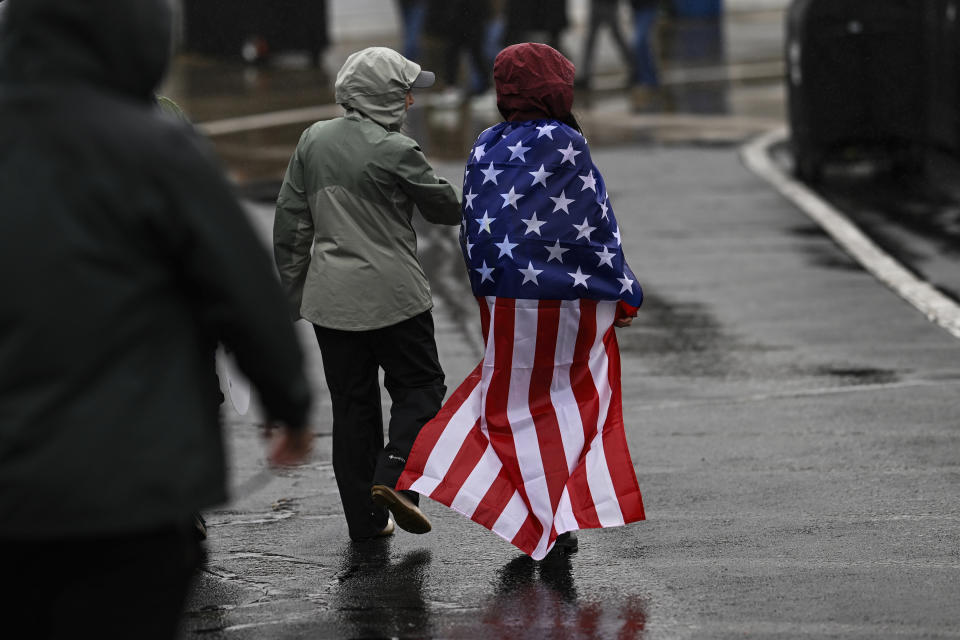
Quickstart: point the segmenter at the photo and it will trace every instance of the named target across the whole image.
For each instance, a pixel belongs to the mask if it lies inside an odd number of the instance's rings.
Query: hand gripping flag
[[[577,529],[615,526],[644,519],[642,499],[626,443],[622,414],[619,353],[613,323],[617,314],[632,315],[642,302],[642,291],[623,256],[619,232],[602,177],[592,162],[584,138],[573,129],[552,119],[500,124],[479,135],[465,170],[461,246],[479,306],[486,349],[484,358],[420,433],[396,488],[414,490],[454,509],[490,529],[535,559],[544,558],[560,533]]]

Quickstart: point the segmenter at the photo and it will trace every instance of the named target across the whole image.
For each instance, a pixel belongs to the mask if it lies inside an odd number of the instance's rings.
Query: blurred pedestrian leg
[[[180,527],[173,526],[139,534],[18,542],[16,547],[5,545],[4,570],[6,578],[17,577],[4,600],[4,607],[17,614],[12,620],[6,619],[5,624],[14,623],[13,629],[5,627],[11,638],[60,639],[91,637],[110,639],[167,640],[176,636],[179,617],[192,577],[201,560],[201,551],[187,524]],[[30,628],[19,628],[18,619]]]
[[[569,27],[567,0],[506,0],[504,10],[504,31],[502,42],[503,47],[534,40],[538,31],[546,34],[546,44],[557,50],[561,49],[561,38],[563,31]]]
[[[491,18],[492,11],[490,0],[450,0],[446,38],[445,61],[443,80],[448,89],[460,86],[461,53],[465,51],[468,55],[468,72],[462,87],[464,93],[468,95],[477,95],[485,92],[491,87],[491,64],[484,54],[488,23]]]
[[[585,40],[582,62],[580,67],[576,85],[582,87],[589,88],[592,83],[595,45],[601,27],[606,26],[620,54],[624,64],[628,69],[632,68],[634,61],[633,55],[620,27],[619,14],[619,0],[591,0],[588,31]]]
[[[420,59],[421,49],[421,40],[427,9],[425,0],[396,0],[403,27],[403,54],[406,58],[416,61]]]
[[[659,73],[653,42],[654,29],[658,19],[658,0],[631,0],[634,22],[634,55],[633,74],[631,80],[631,105],[634,111],[643,111],[658,107],[657,100],[659,93]]]

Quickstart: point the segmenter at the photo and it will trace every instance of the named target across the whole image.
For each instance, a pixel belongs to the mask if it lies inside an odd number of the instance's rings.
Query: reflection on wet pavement
[[[487,606],[482,617],[484,637],[499,638],[568,638],[572,639],[615,638],[619,640],[642,639],[647,622],[645,601],[636,596],[629,597],[622,607],[616,607],[616,601],[604,601],[578,597],[569,556],[561,555],[537,563],[526,556],[520,556],[510,561],[501,569],[493,600]]]
[[[424,599],[423,590],[431,559],[430,550],[422,549],[409,552],[395,562],[391,557],[389,540],[350,544],[341,569],[337,574],[331,609],[340,617],[339,622],[348,630],[343,637],[367,638],[388,637],[431,637],[432,623],[429,609]]]

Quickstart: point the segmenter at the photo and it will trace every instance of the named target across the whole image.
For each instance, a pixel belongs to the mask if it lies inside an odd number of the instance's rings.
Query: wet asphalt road
[[[580,551],[567,561],[533,564],[500,539],[442,506],[425,501],[436,530],[422,537],[402,532],[383,544],[355,545],[347,540],[329,458],[329,412],[319,359],[309,327],[299,326],[319,399],[312,424],[318,435],[315,460],[305,467],[280,473],[264,483],[256,415],[228,415],[235,500],[208,515],[210,560],[200,579],[185,622],[184,637],[263,638],[520,638],[959,637],[960,633],[960,490],[958,394],[960,390],[960,344],[861,270],[805,217],[739,164],[734,147],[679,146],[608,149],[593,153],[609,187],[629,260],[649,295],[634,327],[619,332],[628,438],[649,520],[619,529],[582,532]],[[479,360],[478,324],[451,229],[423,231],[421,252],[434,286],[439,353],[452,389]],[[251,214],[266,234],[270,224],[270,206],[253,205]],[[440,164],[440,173],[458,179],[460,166]]]
[[[753,134],[783,122],[782,88],[777,78],[716,82],[715,70],[778,70],[780,15],[743,14],[717,35],[714,25],[693,25],[694,40],[676,39],[667,70],[668,101],[660,112],[631,114],[613,72],[594,95],[578,97],[596,163],[605,176],[630,263],[648,294],[634,327],[620,331],[627,435],[649,520],[618,529],[582,532],[577,555],[535,564],[494,535],[442,506],[423,500],[435,531],[422,537],[401,532],[384,542],[356,546],[348,541],[330,462],[330,409],[317,348],[308,325],[298,324],[317,398],[312,421],[318,442],[310,465],[273,474],[265,471],[256,411],[241,417],[225,405],[233,501],[207,515],[209,561],[199,576],[182,629],[182,638],[755,638],[960,638],[960,344],[852,262],[809,218],[740,165],[736,146]],[[322,70],[245,69],[187,60],[175,70],[168,87],[200,122],[328,102]],[[439,352],[451,392],[480,359],[479,323],[452,228],[421,227],[421,256],[433,286]],[[883,196],[875,187],[835,184],[829,198],[895,239],[887,243],[898,257],[923,256],[909,265],[948,290],[960,268],[942,233],[906,233],[895,212],[922,209],[931,194]],[[303,123],[217,136],[214,145],[249,201],[251,217],[268,241],[277,182]],[[467,108],[415,107],[410,125],[442,175],[459,181],[465,151],[476,132],[497,119],[494,107],[480,100]],[[951,200],[944,200],[931,215],[952,230]]]

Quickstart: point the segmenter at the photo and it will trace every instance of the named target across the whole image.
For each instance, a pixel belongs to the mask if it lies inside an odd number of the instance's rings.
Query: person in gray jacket
[[[400,131],[413,100],[412,89],[433,85],[435,75],[390,49],[375,46],[352,54],[336,76],[336,101],[347,110],[343,117],[316,123],[304,132],[291,159],[277,201],[274,234],[275,259],[295,320],[304,318],[314,325],[333,406],[333,464],[350,537],[356,541],[392,534],[394,523],[413,533],[426,533],[432,526],[417,506],[418,494],[393,490],[419,429],[439,411],[446,389],[434,338],[431,291],[416,253],[416,236],[412,223],[414,207],[432,224],[459,225],[461,189],[436,176],[416,142]],[[384,445],[378,369],[382,368],[392,403],[388,442]]]

